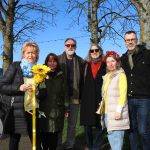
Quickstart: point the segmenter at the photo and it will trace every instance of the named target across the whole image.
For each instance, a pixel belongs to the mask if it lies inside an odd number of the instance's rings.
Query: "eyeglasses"
[[[125,43],[126,41],[127,43],[131,41],[132,42],[136,41],[138,39],[132,38],[134,39],[125,39]]]
[[[70,48],[75,48],[77,46],[74,44],[66,44],[65,46],[69,48],[72,47]]]
[[[90,53],[99,52],[99,49],[92,49],[91,48]]]

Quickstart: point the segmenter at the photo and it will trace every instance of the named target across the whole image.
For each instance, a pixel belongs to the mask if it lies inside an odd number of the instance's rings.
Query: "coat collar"
[[[141,56],[142,58],[144,51],[147,49],[142,45],[137,45],[138,49],[138,52],[135,54],[133,54],[133,61],[134,65],[133,70],[134,68],[137,64],[138,61],[141,60]],[[131,68],[129,66],[128,55],[128,51],[124,54],[123,54],[122,58],[128,67]]]
[[[147,49],[142,45],[137,45],[138,49],[139,49],[137,53],[138,54],[143,53],[144,49],[145,50]],[[123,53],[123,56],[128,57],[128,49],[127,51],[124,55]]]
[[[120,69],[111,74],[110,77],[111,79],[118,75],[118,74],[123,73],[124,73],[124,71],[121,67]],[[105,80],[109,73],[109,72],[103,76],[103,80]]]

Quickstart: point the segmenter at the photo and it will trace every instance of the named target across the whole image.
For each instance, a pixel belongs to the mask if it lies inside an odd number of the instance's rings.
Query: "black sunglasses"
[[[91,48],[90,53],[99,52],[99,49],[92,49]]]

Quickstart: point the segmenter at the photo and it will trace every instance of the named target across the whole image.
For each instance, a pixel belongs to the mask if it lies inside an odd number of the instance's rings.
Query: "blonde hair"
[[[38,61],[39,57],[39,47],[35,42],[29,41],[27,42],[25,42],[22,47],[22,59],[23,57],[24,52],[27,50],[28,46],[29,47],[33,48],[36,52],[37,56],[36,61]]]

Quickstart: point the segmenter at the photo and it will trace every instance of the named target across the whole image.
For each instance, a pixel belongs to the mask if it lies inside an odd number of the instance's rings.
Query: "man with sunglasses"
[[[150,123],[149,119],[150,111],[150,51],[145,48],[145,47],[141,45],[137,45],[138,41],[135,31],[127,31],[125,35],[125,44],[128,50],[127,51],[121,58],[122,66],[126,74],[128,83],[128,95],[127,93],[128,99],[129,112],[130,120],[130,124],[129,137],[131,150],[139,150],[140,146],[139,135],[141,136],[143,150],[150,150]]]
[[[64,149],[72,149],[74,148],[75,140],[75,130],[79,108],[79,103],[81,92],[82,69],[84,64],[84,62],[82,58],[76,55],[75,51],[76,49],[76,40],[72,38],[68,38],[65,40],[64,51],[60,56],[59,54],[59,60],[61,68],[65,75],[65,78],[67,86],[66,88],[67,90],[67,98],[69,101],[68,114],[66,114],[68,121],[67,133],[67,137],[64,145]],[[59,142],[60,140],[63,137],[60,137]],[[60,145],[60,142],[59,143]]]

